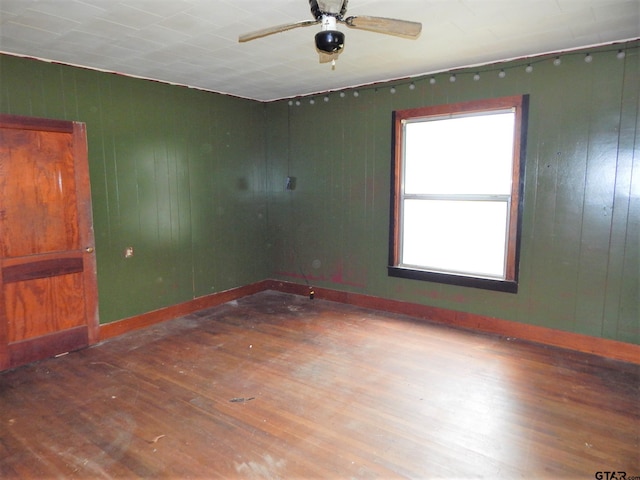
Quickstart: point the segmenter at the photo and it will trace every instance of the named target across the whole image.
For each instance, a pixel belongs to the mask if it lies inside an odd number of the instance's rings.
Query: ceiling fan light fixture
[[[308,0],[313,20],[306,20],[283,24],[257,30],[239,36],[239,42],[245,42],[256,39],[298,28],[321,24],[321,31],[315,35],[315,44],[320,63],[326,63],[331,62],[332,70],[335,69],[335,62],[344,47],[345,34],[337,30],[337,24],[340,23],[351,28],[406,38],[415,39],[421,34],[422,23],[383,17],[369,16],[354,16],[346,17],[348,0]]]
[[[335,30],[324,30],[315,34],[315,44],[317,49],[330,54],[339,52],[343,49],[345,36],[342,32]]]

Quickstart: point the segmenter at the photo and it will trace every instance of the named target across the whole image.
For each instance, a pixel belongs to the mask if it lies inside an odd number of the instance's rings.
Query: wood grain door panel
[[[6,258],[30,255],[45,252],[66,251],[80,248],[77,216],[73,151],[73,133],[55,132],[24,131],[12,129],[0,129],[0,144],[3,150],[9,149],[10,161],[2,161],[2,174],[0,178],[0,190],[4,199],[11,199],[2,203],[0,211],[0,227],[4,236],[0,241],[2,257]]]
[[[86,346],[97,339],[97,292],[85,128],[80,123],[0,115],[0,265],[1,269],[0,330],[0,369]]]
[[[70,328],[85,325],[85,309],[82,284],[82,273],[77,273],[10,283],[5,285],[5,306],[8,320],[7,329],[7,338],[9,343],[28,339]]]

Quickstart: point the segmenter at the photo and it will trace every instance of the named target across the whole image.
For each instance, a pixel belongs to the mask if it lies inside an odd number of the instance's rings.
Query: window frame
[[[518,95],[423,107],[393,111],[392,116],[393,135],[392,140],[391,197],[388,276],[428,281],[514,293],[518,291],[519,262],[523,204],[526,139],[529,95]],[[455,116],[463,114],[481,114],[514,108],[515,114],[511,191],[510,198],[506,250],[505,279],[499,279],[460,273],[453,273],[410,267],[401,265],[400,258],[402,235],[402,218],[404,147],[404,126],[407,121],[415,121],[422,118]]]

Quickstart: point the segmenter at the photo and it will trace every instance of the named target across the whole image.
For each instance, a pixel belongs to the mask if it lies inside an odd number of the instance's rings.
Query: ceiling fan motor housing
[[[338,0],[334,0],[330,2],[323,2],[327,7],[327,3],[335,5],[329,5],[329,10],[323,11],[319,5],[317,0],[309,0],[310,8],[312,14],[318,21],[325,15],[330,15],[334,16],[341,21],[346,13],[347,9],[348,0],[344,0],[342,1]],[[339,10],[336,8],[339,6]]]
[[[342,50],[344,46],[345,34],[336,30],[324,30],[315,34],[315,43],[318,50],[328,53],[336,53]]]

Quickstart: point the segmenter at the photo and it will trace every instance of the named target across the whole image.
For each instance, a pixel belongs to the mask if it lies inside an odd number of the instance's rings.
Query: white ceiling
[[[397,18],[422,22],[424,31],[416,41],[345,28],[345,48],[333,71],[330,64],[319,64],[313,39],[320,26],[300,28],[241,44],[237,40],[240,34],[279,24],[312,19],[307,0],[0,0],[0,51],[184,85],[264,101],[296,96],[521,57],[619,41],[640,37],[640,0],[349,0],[348,15],[367,15]]]

